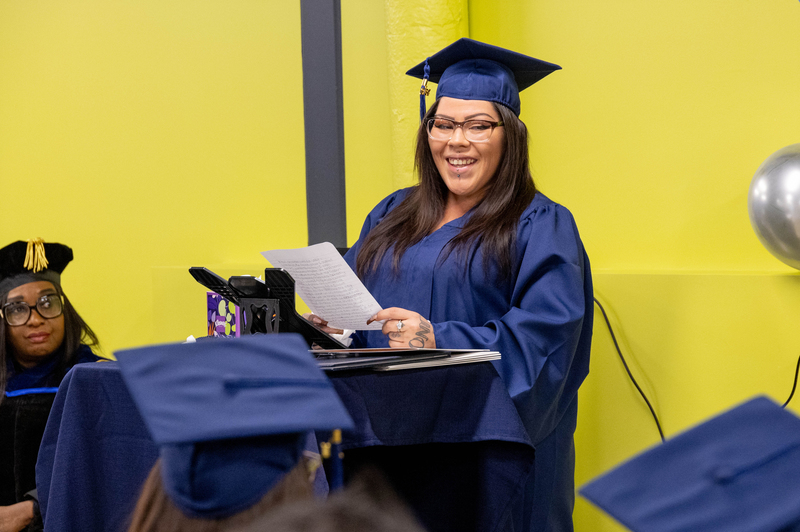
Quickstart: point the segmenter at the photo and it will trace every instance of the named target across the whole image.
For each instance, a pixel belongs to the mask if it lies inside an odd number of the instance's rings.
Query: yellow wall
[[[711,0],[643,1],[470,0],[470,36],[558,63],[564,67],[522,95],[522,117],[532,133],[531,156],[535,179],[546,194],[569,207],[575,215],[592,262],[596,294],[606,306],[634,374],[654,404],[668,437],[753,395],[766,394],[781,403],[788,397],[800,345],[796,333],[800,310],[800,276],[762,248],[749,224],[746,205],[747,189],[757,167],[771,153],[798,140],[800,68],[800,3],[793,0]],[[576,479],[579,485],[660,440],[650,414],[626,376],[601,317],[597,311],[590,375],[580,394]],[[578,532],[619,531],[621,527],[579,498],[574,515]]]
[[[66,2],[13,0],[0,3],[0,186],[4,200],[0,243],[38,236],[72,246],[76,257],[63,276],[65,289],[81,313],[99,335],[106,354],[122,347],[184,338],[204,332],[203,289],[185,272],[190,266],[253,263],[255,274],[266,265],[258,251],[307,244],[299,2],[225,1],[77,0]],[[164,287],[162,271],[172,268],[182,270],[179,283]]]
[[[366,215],[379,201],[397,189],[410,186],[416,181],[413,175],[414,140],[419,121],[419,80],[405,75],[407,70],[435,51],[468,34],[468,0],[386,0],[382,2],[367,0],[342,0],[342,33],[346,168],[347,182],[348,237],[350,245],[357,239]],[[431,85],[430,103],[435,96],[435,85]]]
[[[530,126],[533,173],[542,190],[574,212],[592,262],[597,294],[607,306],[634,374],[651,397],[668,436],[757,393],[765,393],[782,402],[789,392],[798,349],[794,324],[800,313],[800,277],[762,249],[747,220],[746,193],[754,171],[771,152],[798,141],[800,5],[796,0],[569,0],[451,0],[447,2],[342,0],[342,19],[348,238],[352,244],[369,209],[386,194],[409,183],[412,139],[403,138],[418,116],[417,82],[403,79],[402,72],[457,36],[469,36],[558,63],[564,67],[522,95],[522,119]],[[77,258],[64,275],[65,289],[111,353],[114,349],[204,334],[203,289],[185,273],[189,266],[206,265],[224,276],[257,273],[266,265],[258,251],[307,244],[299,1],[8,1],[0,3],[0,188],[4,202],[0,244],[35,236],[72,245]],[[591,373],[581,393],[576,479],[580,484],[659,440],[648,412],[629,383],[598,313]],[[610,520],[579,499],[575,526],[580,532],[620,530]]]
[[[532,159],[536,177],[547,192],[567,203],[574,210],[596,267],[656,270],[788,270],[761,248],[745,215],[747,188],[755,170],[769,154],[798,140],[796,123],[800,108],[795,88],[800,84],[800,58],[797,54],[800,3],[790,0],[564,1],[510,1],[471,0],[471,36],[541,56],[565,67],[523,95],[522,117],[532,129]]]

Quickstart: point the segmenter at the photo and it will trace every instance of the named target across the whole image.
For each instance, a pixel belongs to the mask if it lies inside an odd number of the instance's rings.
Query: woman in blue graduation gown
[[[60,275],[73,256],[71,248],[60,244],[45,243],[38,239],[27,242],[19,241],[0,249],[0,530],[42,530],[36,502],[35,467],[40,443],[57,388],[67,371],[75,364],[100,360],[89,347],[97,344],[97,338],[71,305],[60,287]]]
[[[526,488],[531,499],[530,530],[572,530],[571,514],[574,502],[574,435],[577,413],[577,391],[588,372],[593,303],[589,263],[571,212],[536,190],[529,170],[526,126],[519,120],[519,91],[561,67],[468,39],[461,39],[408,72],[431,82],[438,82],[437,100],[423,117],[418,133],[415,162],[419,185],[393,193],[374,208],[366,220],[359,239],[345,257],[383,308],[373,319],[384,321],[383,331],[361,331],[354,340],[357,346],[484,348],[501,352],[502,359],[493,363],[508,390],[535,449],[535,477]]]

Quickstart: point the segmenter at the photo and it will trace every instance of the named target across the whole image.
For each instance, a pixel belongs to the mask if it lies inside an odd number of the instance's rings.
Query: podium
[[[524,530],[526,486],[532,485],[534,451],[508,393],[491,363],[388,372],[350,372],[331,375],[334,386],[357,425],[357,431],[343,434],[346,476],[369,464],[381,469],[431,532],[450,530]],[[36,473],[45,530],[66,531],[120,530],[125,528],[144,480],[159,454],[122,380],[117,364],[112,361],[77,365],[66,375],[56,397],[41,445]],[[324,475],[318,474],[315,492],[327,492]]]

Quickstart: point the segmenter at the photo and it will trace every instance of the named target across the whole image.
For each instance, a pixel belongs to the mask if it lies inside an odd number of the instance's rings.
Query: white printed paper
[[[314,314],[328,321],[330,327],[355,330],[382,329],[382,323],[377,321],[367,326],[366,321],[382,309],[333,245],[329,241],[303,248],[294,249],[265,251],[261,253],[274,267],[286,269],[295,281],[295,290]]]

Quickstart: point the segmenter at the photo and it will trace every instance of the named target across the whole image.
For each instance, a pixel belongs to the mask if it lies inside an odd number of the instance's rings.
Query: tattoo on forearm
[[[408,344],[410,347],[423,348],[428,340],[428,334],[431,332],[432,328],[431,324],[422,318],[420,320],[420,329],[415,335],[415,337],[410,340]]]

